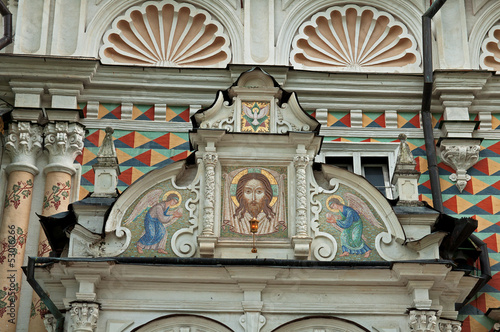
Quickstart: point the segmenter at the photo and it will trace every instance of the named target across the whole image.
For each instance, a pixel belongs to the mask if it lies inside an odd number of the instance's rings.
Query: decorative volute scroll
[[[480,149],[480,139],[474,139],[464,140],[456,139],[445,139],[440,144],[440,155],[443,162],[453,168],[456,172],[448,177],[455,183],[461,193],[471,178],[471,177],[467,172],[468,169],[474,165],[478,161]]]
[[[461,326],[462,324],[460,321],[443,319],[441,318],[439,322],[439,331],[442,332],[461,332],[462,330]]]
[[[303,23],[294,39],[290,59],[291,64],[297,69],[320,70],[374,71],[389,72],[414,72],[419,71],[421,61],[415,38],[409,33],[407,27],[397,20],[389,13],[380,11],[372,7],[361,7],[354,5],[348,5],[343,7],[332,7],[325,11],[316,14],[308,21]]]
[[[37,174],[38,170],[34,165],[36,164],[35,160],[38,153],[42,147],[42,130],[40,126],[27,122],[14,122],[9,125],[9,130],[5,139],[5,148],[12,160],[11,164],[7,168],[7,172],[11,169],[21,170],[25,170],[33,174]]]
[[[95,331],[97,326],[97,322],[99,318],[99,304],[95,303],[79,302],[72,302],[70,312],[72,323],[73,331],[78,332],[91,332]]]
[[[409,326],[411,332],[435,332],[437,323],[437,317],[435,311],[431,311],[411,310],[409,313]]]
[[[500,24],[492,27],[488,33],[487,38],[483,42],[481,47],[480,66],[483,69],[500,71]]]
[[[60,170],[61,168],[69,174],[74,174],[74,170],[73,163],[76,157],[81,154],[84,146],[83,142],[85,135],[83,125],[76,123],[70,123],[63,121],[59,121],[47,124],[44,129],[45,142],[44,146],[49,152],[49,162],[48,169],[55,169]]]
[[[213,19],[208,12],[185,3],[180,4],[171,0],[145,2],[140,6],[135,6],[127,10],[126,14],[115,19],[110,30],[105,33],[103,39],[103,45],[99,51],[102,62],[108,64],[119,64],[166,67],[211,67],[224,68],[231,61],[230,41],[221,24]]]

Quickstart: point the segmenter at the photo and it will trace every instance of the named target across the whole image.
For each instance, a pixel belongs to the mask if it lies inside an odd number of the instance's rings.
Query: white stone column
[[[203,215],[203,228],[202,233],[198,238],[200,250],[200,255],[203,257],[213,257],[217,239],[214,232],[215,214],[215,205],[216,201],[215,197],[216,187],[216,174],[215,170],[218,160],[218,155],[214,152],[206,152],[203,156],[203,162],[205,169],[205,184],[204,193],[205,195]]]
[[[294,156],[293,162],[295,170],[295,194],[296,198],[295,215],[295,234],[292,239],[292,241],[294,248],[294,254],[296,259],[307,259],[309,255],[312,238],[309,236],[307,226],[308,226],[307,211],[308,206],[307,201],[307,178],[306,180],[307,173],[306,168],[308,167],[310,160],[310,156],[303,154],[298,154]]]
[[[72,323],[72,331],[77,332],[92,332],[96,331],[97,324],[99,317],[99,304],[91,302],[73,302],[71,304],[70,315]]]

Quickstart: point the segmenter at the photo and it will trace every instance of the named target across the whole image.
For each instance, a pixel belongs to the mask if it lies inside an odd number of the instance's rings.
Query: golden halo
[[[278,184],[276,178],[269,172],[264,169],[260,168],[260,173],[266,177],[269,181],[271,185],[276,185]],[[247,174],[248,174],[248,168],[246,168],[236,174],[233,178],[231,182],[231,184],[237,184],[241,178],[243,176]],[[273,197],[270,202],[269,205],[272,207],[276,202],[278,198],[277,195],[275,197],[273,192]],[[234,204],[239,208],[239,204],[237,200],[235,195],[232,195],[231,198]]]
[[[345,201],[344,200],[341,196],[337,195],[333,195],[327,198],[326,205],[329,210],[333,212],[339,212],[339,209],[333,209],[330,207],[330,203],[331,199],[335,198],[343,205],[345,205]]]
[[[167,197],[171,194],[175,194],[177,195],[179,199],[177,203],[169,207],[172,209],[176,208],[177,207],[181,204],[182,200],[182,197],[178,191],[172,190],[165,193],[162,198],[162,201],[166,201]]]

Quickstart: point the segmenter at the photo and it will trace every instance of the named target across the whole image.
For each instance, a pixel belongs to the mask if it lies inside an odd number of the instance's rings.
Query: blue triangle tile
[[[187,140],[185,143],[182,143],[172,148],[172,149],[179,150],[183,150],[178,153],[180,153],[184,151],[189,151],[190,149],[190,144]]]
[[[133,167],[148,167],[150,166],[134,158],[132,158],[120,164],[120,166]]]
[[[481,311],[472,305],[471,304],[467,304],[467,305],[463,307],[460,311],[460,314],[465,315],[474,315],[483,314]]]
[[[412,153],[414,157],[422,156],[426,156],[426,154],[425,150],[419,147],[420,148],[414,148],[416,149],[412,150]]]
[[[493,293],[499,293],[500,291],[494,288],[494,287],[487,284],[487,285],[484,286],[481,290],[482,292]],[[490,250],[491,249],[487,250],[490,251]]]
[[[81,186],[93,186],[93,185],[90,181],[83,177],[81,177],[80,182]]]
[[[372,122],[365,127],[367,128],[383,128],[383,127],[374,121]]]
[[[133,148],[133,146],[131,146],[123,142],[118,139],[114,140],[114,142],[116,149],[131,148]]]
[[[165,150],[166,148],[158,143],[153,141],[150,141],[137,147],[136,148],[140,149],[144,149],[161,150]]]
[[[409,122],[405,123],[407,124],[405,124],[400,128],[417,128],[416,126]]]
[[[454,185],[443,191],[442,190],[442,194],[447,195],[471,195],[471,194],[464,190],[461,194],[458,189],[458,188]]]
[[[476,206],[473,206],[468,209],[462,212],[461,214],[468,214],[475,215],[473,214],[481,215],[485,215],[483,214],[490,215],[489,213],[480,208]]]
[[[485,149],[480,152],[480,157],[494,158],[497,157],[497,158],[500,157],[500,155],[492,151],[492,150]]]
[[[500,233],[500,225],[499,225],[494,224],[482,230],[482,232],[499,233]]]
[[[180,122],[184,123],[186,122],[182,117],[178,115],[178,116],[173,117],[170,121],[171,122]]]
[[[488,176],[488,174],[484,173],[479,170],[474,168],[475,167],[472,167],[467,170],[467,173],[472,176]]]
[[[427,186],[421,185],[420,186],[419,184],[418,189],[419,194],[432,194],[431,189],[426,187]]]
[[[120,119],[120,118],[116,116],[110,112],[110,113],[107,114],[102,117],[101,119]]]
[[[117,187],[128,187],[128,184],[127,184],[121,180],[119,178],[118,181]]]
[[[491,186],[490,186],[475,194],[478,195],[489,195],[487,196],[494,195],[500,195],[500,190],[497,189]]]
[[[336,122],[331,125],[330,127],[342,127],[346,128],[350,126],[347,126],[347,125],[343,123],[340,120]]]

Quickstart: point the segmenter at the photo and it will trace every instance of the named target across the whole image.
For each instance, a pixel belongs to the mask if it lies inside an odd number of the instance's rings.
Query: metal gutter
[[[13,38],[12,23],[12,15],[8,9],[8,7],[4,4],[2,0],[0,0],[0,14],[2,15],[4,22],[4,35],[0,40],[0,50],[12,43]]]
[[[439,170],[437,166],[437,160],[436,149],[432,125],[431,104],[433,83],[434,79],[433,75],[432,50],[432,37],[431,24],[433,16],[437,13],[447,0],[435,0],[422,17],[422,27],[423,61],[424,81],[421,112],[422,118],[422,122],[426,151],[430,180],[433,203],[433,207],[442,213],[444,211],[439,176]]]
[[[56,328],[55,332],[63,332],[64,326],[64,316],[53,302],[34,277],[34,273],[35,263],[39,263],[37,259],[38,258],[28,257],[28,265],[22,268],[27,278],[27,280],[30,285],[46,306],[57,321]]]

